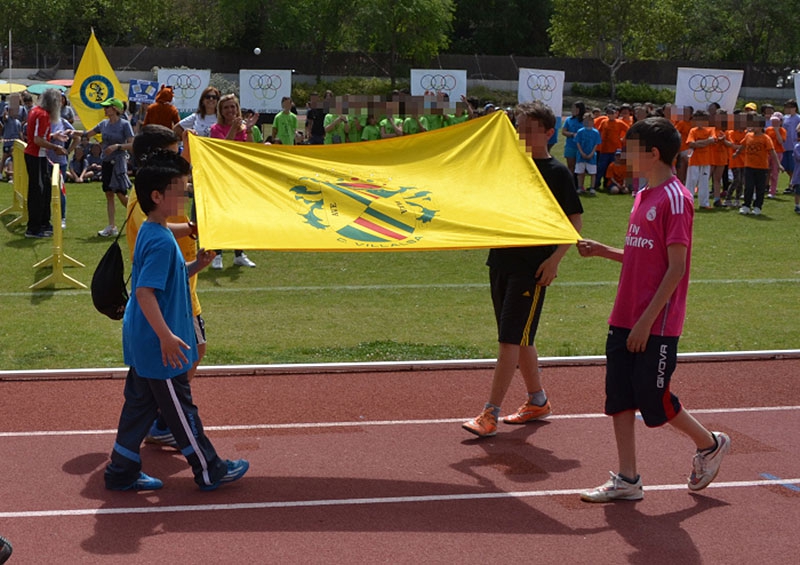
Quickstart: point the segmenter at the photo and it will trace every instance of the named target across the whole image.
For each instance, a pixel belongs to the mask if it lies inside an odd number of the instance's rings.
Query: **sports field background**
[[[430,252],[298,253],[248,252],[258,268],[232,267],[233,252],[224,253],[225,270],[204,270],[198,286],[209,342],[205,364],[234,364],[492,358],[496,355],[496,334],[489,296],[486,250]],[[800,312],[800,260],[796,246],[800,215],[793,213],[793,197],[781,195],[766,202],[762,217],[743,217],[731,208],[696,213],[691,286],[687,321],[680,349],[685,352],[797,349]],[[4,227],[15,216],[3,216],[0,243],[0,370],[121,366],[121,325],[94,311],[88,291],[63,288],[32,292],[27,287],[50,273],[49,269],[34,271],[31,266],[51,254],[51,240],[25,240],[23,230]],[[615,294],[619,265],[602,259],[581,259],[573,249],[564,258],[557,283],[549,288],[537,341],[543,356],[603,354],[607,316]],[[105,224],[105,201],[98,183],[84,185],[68,184],[68,224],[64,238],[65,252],[88,266],[66,269],[69,274],[88,285],[95,265],[111,241],[95,235]],[[631,197],[602,195],[584,199],[584,237],[622,246]],[[0,210],[12,203],[12,185],[0,184]],[[557,145],[552,154],[561,157],[564,151]],[[780,193],[789,179],[782,174]],[[118,226],[125,217],[118,206]]]

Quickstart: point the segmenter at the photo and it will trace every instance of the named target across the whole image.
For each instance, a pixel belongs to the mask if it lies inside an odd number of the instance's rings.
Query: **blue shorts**
[[[670,392],[670,382],[677,363],[677,353],[678,337],[649,336],[645,351],[640,353],[632,353],[628,351],[626,343],[631,330],[610,326],[606,344],[606,390],[605,413],[610,416],[624,411],[638,409],[647,427],[658,427],[675,417],[682,409],[679,399]]]
[[[578,154],[577,146],[574,147],[565,145],[564,152],[564,157],[567,158],[577,158]]]
[[[791,174],[794,170],[795,166],[795,163],[793,155],[793,151],[787,150],[782,153],[781,164],[786,172]]]

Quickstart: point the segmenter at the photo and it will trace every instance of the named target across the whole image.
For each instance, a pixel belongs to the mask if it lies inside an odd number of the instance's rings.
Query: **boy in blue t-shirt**
[[[140,446],[159,411],[171,430],[179,449],[191,466],[200,490],[214,490],[222,484],[239,480],[250,467],[246,460],[221,460],[205,433],[197,410],[193,403],[187,372],[198,357],[188,278],[211,263],[215,254],[211,251],[200,250],[195,261],[187,265],[175,238],[167,226],[167,218],[182,213],[190,168],[183,158],[173,152],[157,151],[148,157],[144,166],[137,171],[135,190],[140,206],[147,216],[138,233],[133,257],[132,291],[123,320],[123,345],[124,361],[130,368],[126,379],[125,398],[110,462],[105,469],[105,486],[111,490],[154,490],[162,487],[164,483],[141,472]]]
[[[597,172],[597,149],[602,141],[600,133],[594,126],[592,113],[588,112],[583,115],[583,121],[584,127],[579,130],[574,137],[578,153],[576,157],[575,173],[578,178],[578,191],[582,194],[587,194],[583,184],[587,173],[590,175],[590,185],[589,194],[595,195],[595,176]]]

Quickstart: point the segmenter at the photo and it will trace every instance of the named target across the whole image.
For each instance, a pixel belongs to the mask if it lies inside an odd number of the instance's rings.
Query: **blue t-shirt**
[[[132,289],[123,320],[123,351],[125,364],[134,368],[137,374],[146,378],[166,380],[186,372],[198,359],[196,339],[188,279],[188,270],[179,246],[172,233],[169,229],[156,223],[146,221],[140,226],[135,245],[132,272]],[[158,337],[139,306],[135,290],[140,287],[153,288],[166,325],[191,348],[183,351],[189,362],[181,367],[174,368],[162,364],[161,347]]]
[[[576,147],[579,146],[582,151],[587,154],[591,153],[601,142],[601,136],[598,130],[594,128],[584,128],[579,129],[575,137]],[[597,152],[595,151],[591,159],[585,160],[579,151],[576,158],[578,162],[584,162],[592,164],[597,164]]]
[[[582,117],[571,116],[565,121],[562,132],[576,133],[583,128]],[[565,151],[573,151],[578,150],[574,136],[571,137],[565,137],[565,143],[564,147]]]

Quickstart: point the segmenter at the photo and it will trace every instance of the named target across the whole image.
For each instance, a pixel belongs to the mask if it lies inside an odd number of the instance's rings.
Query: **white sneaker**
[[[98,235],[102,237],[112,237],[118,235],[118,231],[116,227],[110,225],[108,226],[102,230],[98,231]]]
[[[243,252],[241,255],[237,256],[234,260],[234,265],[239,266],[249,267],[251,268],[256,267],[256,264],[249,259]]]
[[[212,261],[211,266],[212,269],[219,270],[223,269],[223,265],[222,256],[223,255],[219,254],[214,257]]]
[[[761,209],[757,207],[754,207],[752,210],[752,214],[755,215],[761,215]]]
[[[713,481],[717,474],[724,455],[730,450],[731,441],[728,435],[722,432],[711,432],[715,438],[717,445],[715,449],[709,453],[705,453],[697,452],[693,458],[693,470],[688,480],[688,486],[690,490],[697,491],[705,488]]]
[[[66,229],[66,219],[62,219],[61,222],[61,227],[62,229]]]
[[[614,472],[610,472],[610,479],[604,484],[594,489],[581,493],[580,497],[582,501],[591,502],[608,502],[616,500],[641,500],[643,497],[643,490],[641,476],[637,477],[636,483],[630,483],[622,478]]]
[[[739,213],[743,215],[746,215],[750,213],[750,208],[747,206],[741,206],[739,210]]]

